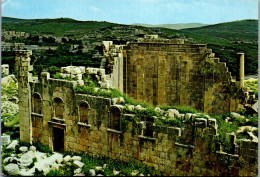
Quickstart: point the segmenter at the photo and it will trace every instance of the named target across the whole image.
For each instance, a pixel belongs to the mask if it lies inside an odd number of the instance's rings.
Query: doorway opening
[[[53,127],[53,150],[57,152],[64,153],[64,129],[60,128]]]

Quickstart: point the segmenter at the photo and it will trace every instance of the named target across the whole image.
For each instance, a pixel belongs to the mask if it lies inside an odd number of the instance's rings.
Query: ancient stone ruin
[[[192,121],[184,123],[183,127],[165,127],[154,125],[155,117],[144,117],[138,122],[131,121],[135,115],[125,113],[126,106],[120,104],[125,100],[116,101],[106,97],[75,93],[76,86],[84,85],[83,75],[97,81],[103,88],[108,87],[116,88],[130,96],[140,100],[144,100],[155,105],[162,104],[188,106],[194,107],[208,113],[221,113],[242,110],[250,98],[247,93],[248,89],[243,86],[243,54],[240,54],[240,73],[238,83],[233,79],[225,64],[214,57],[214,53],[203,44],[186,44],[181,40],[164,40],[156,39],[145,39],[138,42],[131,42],[124,46],[113,45],[112,42],[103,42],[104,48],[104,57],[101,68],[91,68],[70,66],[61,68],[61,78],[70,77],[76,79],[71,81],[51,78],[49,72],[42,72],[40,78],[32,77],[30,72],[34,69],[30,64],[31,51],[20,50],[16,52],[16,65],[18,73],[19,104],[20,114],[20,141],[33,142],[39,141],[48,146],[51,150],[60,152],[69,151],[78,152],[82,151],[100,157],[107,157],[127,162],[132,159],[154,168],[162,170],[163,175],[175,175],[179,176],[190,175],[220,176],[225,175],[245,176],[257,174],[257,141],[251,141],[243,140],[241,144],[236,144],[236,135],[229,135],[232,148],[226,153],[221,146],[216,140],[218,136],[216,120],[209,117],[203,118],[198,115],[189,113],[181,114],[176,110],[168,110],[168,112],[158,111],[172,118],[176,117]],[[248,166],[239,166],[241,158],[248,160]],[[127,109],[144,110],[140,105],[136,106],[130,105]],[[203,139],[203,135],[208,135],[208,142]],[[139,131],[134,131],[137,126]],[[209,147],[214,146],[214,151]],[[229,169],[225,166],[229,164]]]

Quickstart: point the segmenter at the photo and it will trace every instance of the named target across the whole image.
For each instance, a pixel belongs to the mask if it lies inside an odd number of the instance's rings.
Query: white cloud
[[[104,12],[100,9],[94,6],[89,6],[89,9],[94,12],[98,12],[101,13]]]

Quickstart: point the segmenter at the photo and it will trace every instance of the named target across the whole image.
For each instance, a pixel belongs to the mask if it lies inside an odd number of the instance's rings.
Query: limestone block
[[[113,105],[117,104],[117,103],[119,99],[120,98],[114,98],[112,99],[112,103]]]
[[[78,67],[76,67],[71,70],[71,74],[81,74],[81,69]]]
[[[73,79],[82,80],[82,74],[72,74],[71,77]]]
[[[195,125],[196,127],[205,128],[207,127],[207,119],[203,118],[196,118],[195,121]]]
[[[191,119],[192,113],[186,113],[185,115],[185,119]]]
[[[98,75],[101,76],[105,76],[105,69],[99,69],[97,72]]]
[[[211,118],[209,119],[208,120],[208,126],[212,128],[217,129],[217,123],[216,119]]]
[[[20,151],[24,153],[24,152],[28,151],[28,147],[24,146],[23,146],[19,148]]]
[[[18,174],[19,168],[17,164],[9,163],[11,164],[9,164],[4,167],[5,171],[8,171],[6,172],[10,175],[14,175]]]
[[[19,164],[21,168],[25,168],[28,167],[32,162],[33,164],[33,161],[32,156],[26,153],[27,154],[23,154],[20,159],[18,163],[18,166]]]
[[[119,174],[121,172],[119,171],[118,171],[114,169],[113,170],[113,175],[115,175],[115,176]]]
[[[235,117],[236,118],[245,118],[245,117],[235,112],[231,112],[231,115]]]
[[[84,66],[79,66],[79,70],[80,69],[82,74],[86,73],[86,67]]]
[[[94,168],[98,171],[101,171],[103,168],[101,166],[97,166]]]
[[[5,136],[1,136],[1,145],[6,145],[10,144],[10,135],[3,135]]]
[[[102,82],[104,82],[108,79],[106,79],[106,75],[103,75],[100,77]]]
[[[80,174],[82,170],[81,168],[76,168],[78,169],[74,170],[74,174]]]
[[[30,146],[29,150],[30,148],[30,151],[35,152],[36,151],[36,147],[34,146]]]
[[[165,112],[158,107],[155,107],[155,111],[161,114],[162,114],[164,113]]]
[[[143,111],[141,110],[146,110],[146,108],[144,108],[140,105],[135,106],[135,109],[138,110]]]
[[[50,77],[50,73],[46,72],[42,72],[41,75],[42,78],[48,80]]]
[[[96,176],[96,173],[94,169],[90,169],[89,171],[89,175],[92,176]]]
[[[28,71],[33,71],[33,65],[29,65]]]
[[[84,163],[80,161],[76,160],[73,162],[73,163],[80,168],[82,168],[84,165]]]
[[[7,149],[15,149],[15,148],[18,144],[18,140],[13,140],[12,143],[7,146]]]
[[[67,156],[63,158],[63,162],[66,163],[71,160],[71,158],[68,154]]]
[[[81,86],[85,85],[84,84],[84,81],[82,80],[77,80],[77,84]]]
[[[73,156],[72,159],[74,161],[81,161],[81,157],[79,156]]]
[[[71,74],[64,73],[60,73],[61,78],[63,79],[71,76]]]
[[[174,118],[175,117],[179,117],[180,115],[179,116],[179,111],[175,109],[169,109],[167,112],[166,116],[169,117]]]
[[[126,100],[122,97],[119,97],[119,103],[124,103],[125,101]]]
[[[135,109],[135,106],[133,105],[128,105],[128,109],[131,111]]]

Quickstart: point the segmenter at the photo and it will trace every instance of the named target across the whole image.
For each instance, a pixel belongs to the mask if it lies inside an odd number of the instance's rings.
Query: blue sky
[[[79,20],[88,21],[94,20],[97,21],[106,21],[124,24],[140,23],[153,24],[165,24],[188,23],[198,23],[213,24],[245,19],[258,19],[258,0],[5,0],[4,4],[2,6],[2,16],[30,19],[37,18],[52,18],[67,17]]]

